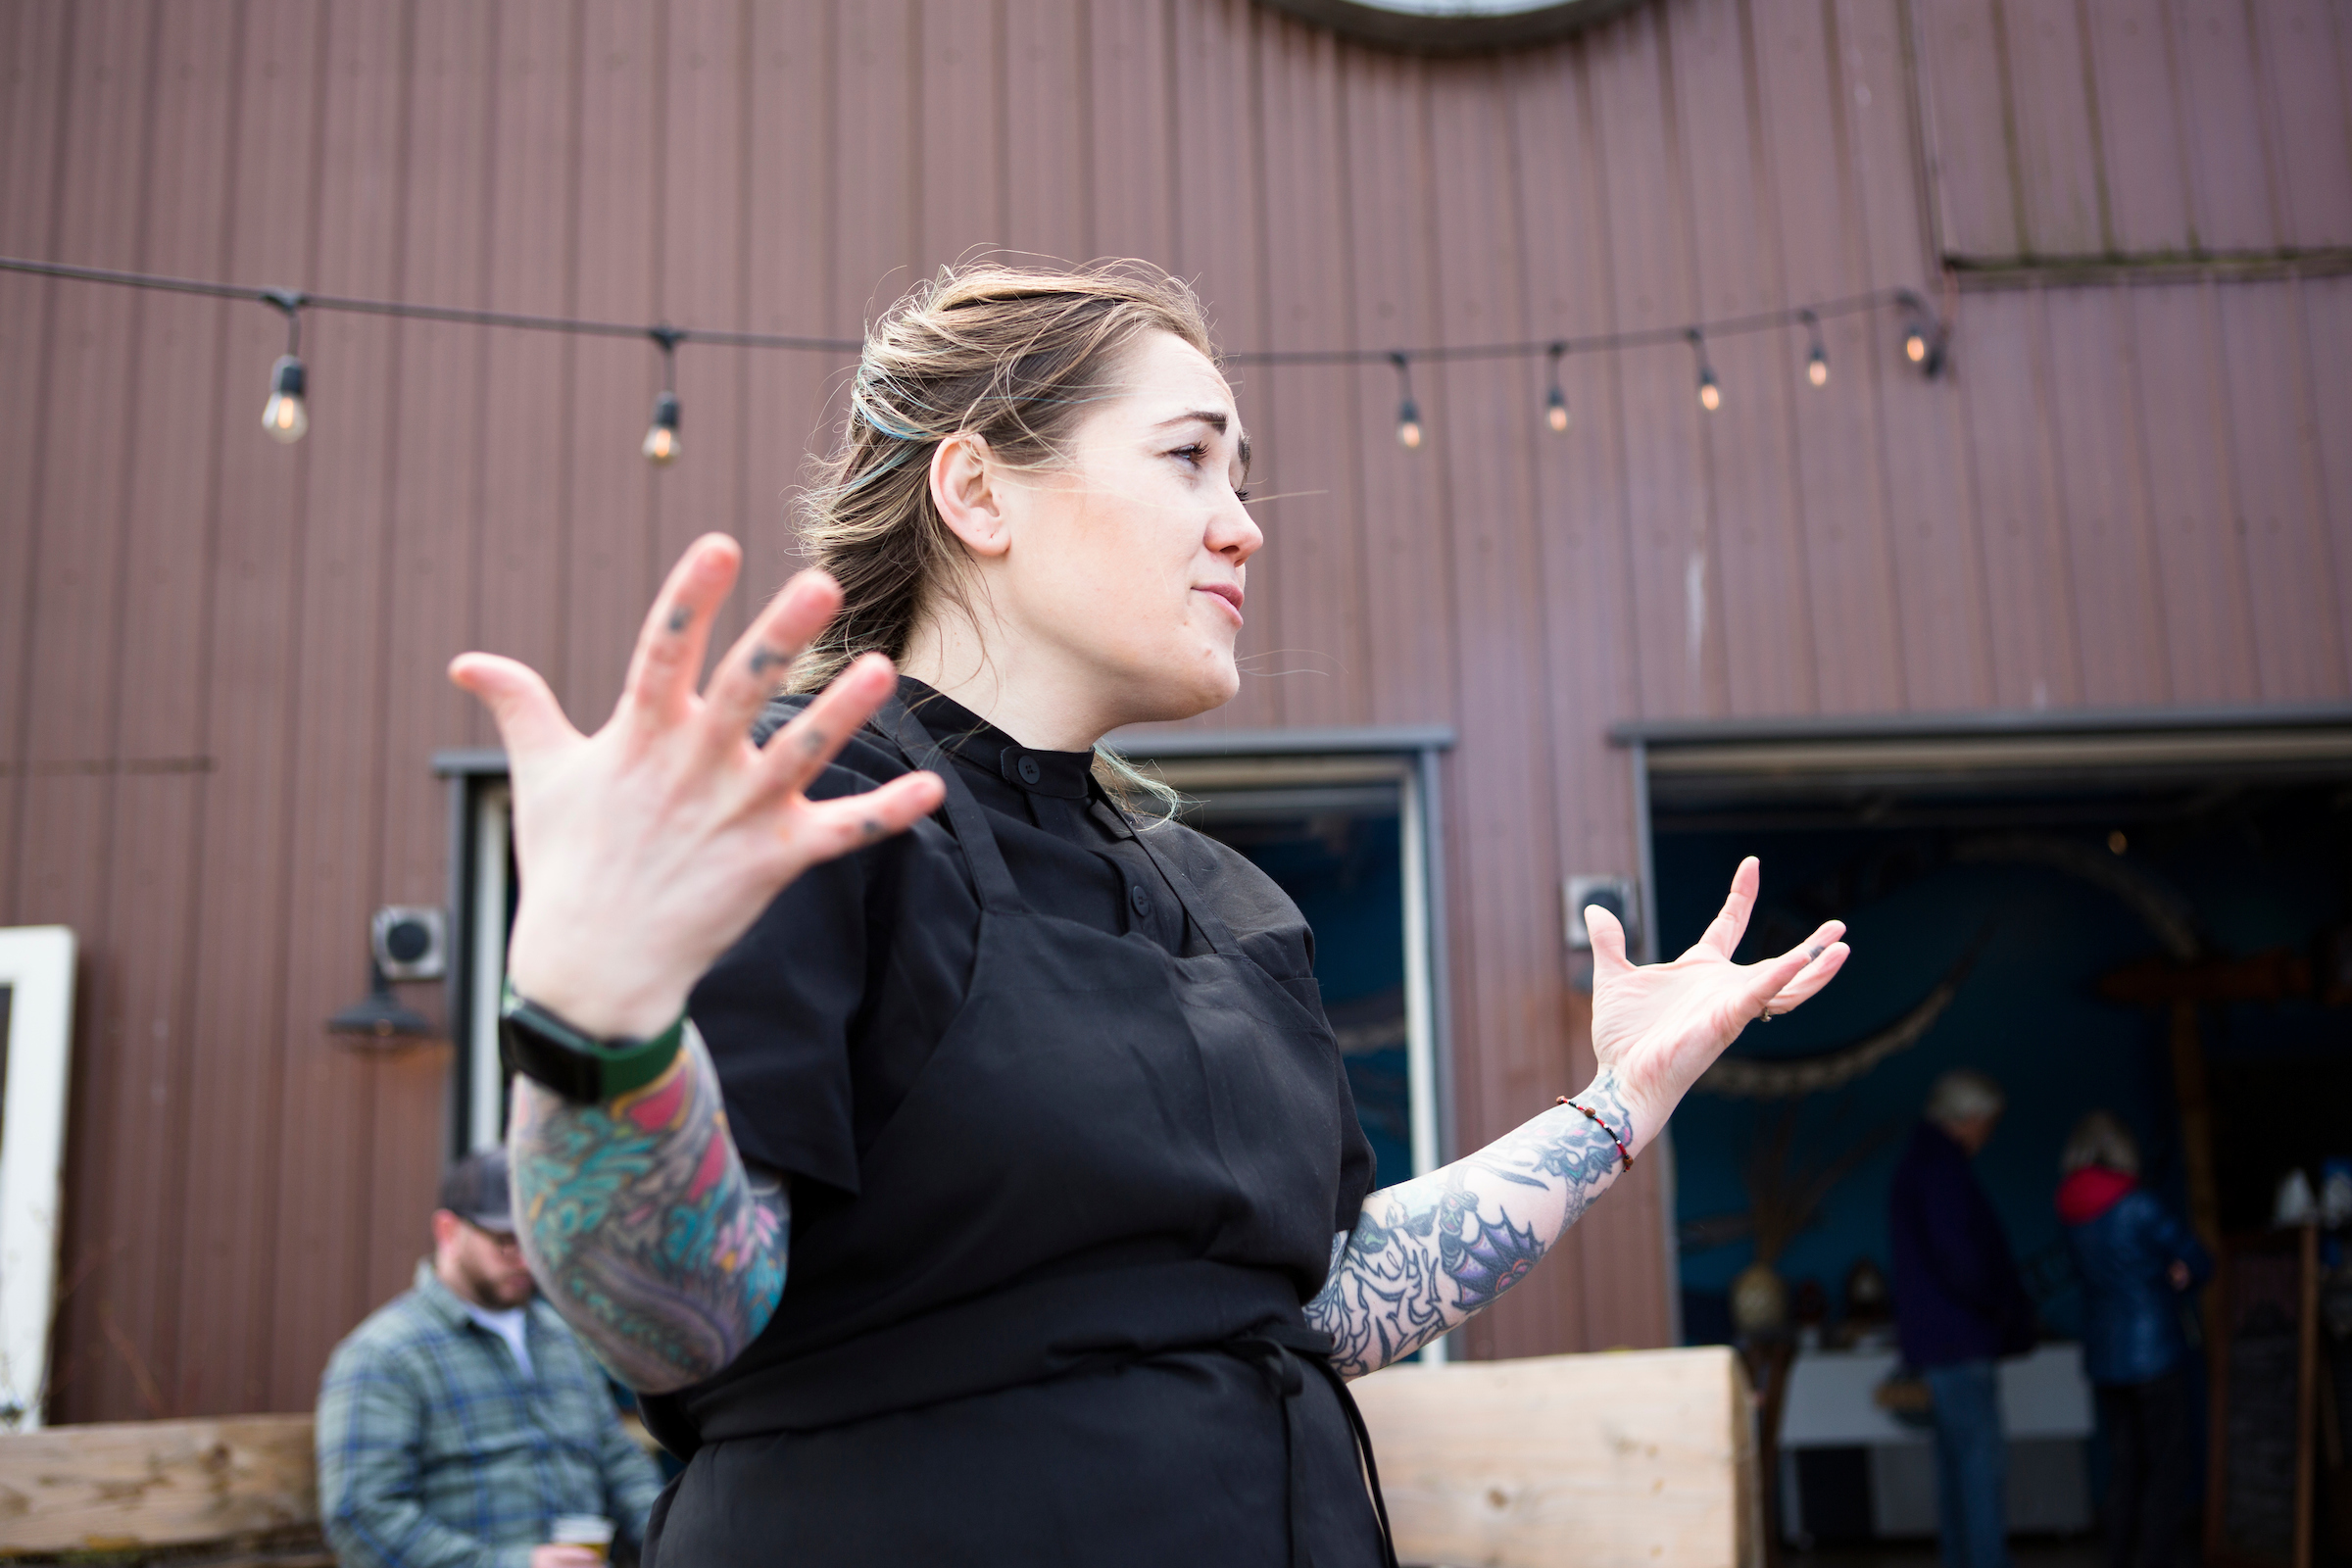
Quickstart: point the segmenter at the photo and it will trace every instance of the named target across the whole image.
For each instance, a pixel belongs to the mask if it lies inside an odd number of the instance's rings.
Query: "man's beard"
[[[523,1275],[518,1285],[507,1286],[504,1275],[481,1272],[469,1267],[466,1271],[471,1293],[478,1303],[491,1310],[507,1310],[526,1304],[535,1293],[535,1286],[527,1274]]]

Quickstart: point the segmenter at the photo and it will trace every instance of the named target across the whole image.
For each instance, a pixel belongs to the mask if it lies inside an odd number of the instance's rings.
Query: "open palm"
[[[1777,957],[1745,965],[1732,961],[1757,899],[1760,863],[1751,856],[1737,868],[1725,906],[1696,944],[1670,962],[1637,966],[1627,956],[1624,928],[1610,912],[1595,906],[1585,910],[1594,956],[1592,1041],[1598,1069],[1612,1076],[1634,1123],[1636,1146],[1648,1142],[1690,1086],[1752,1020],[1789,1011],[1823,988],[1838,971],[1850,951],[1842,941],[1843,921],[1826,921],[1803,944]]]

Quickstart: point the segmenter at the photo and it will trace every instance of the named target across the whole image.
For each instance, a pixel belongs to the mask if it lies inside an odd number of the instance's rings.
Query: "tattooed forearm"
[[[1371,1195],[1353,1231],[1335,1238],[1333,1264],[1324,1289],[1306,1307],[1307,1321],[1334,1341],[1333,1364],[1346,1377],[1361,1376],[1412,1352],[1482,1309],[1522,1279],[1619,1172],[1623,1161],[1610,1135],[1572,1105],[1560,1105],[1477,1152],[1429,1175]],[[1630,1145],[1637,1141],[1629,1113],[1612,1077],[1604,1071],[1577,1099]]]
[[[517,1079],[511,1152],[524,1257],[551,1301],[621,1381],[640,1392],[662,1393],[703,1380],[729,1364],[766,1325],[781,1298],[790,1211],[783,1189],[754,1186],[729,1136],[712,1066],[692,1026],[671,1070],[644,1089],[602,1105],[573,1104],[526,1079]]]

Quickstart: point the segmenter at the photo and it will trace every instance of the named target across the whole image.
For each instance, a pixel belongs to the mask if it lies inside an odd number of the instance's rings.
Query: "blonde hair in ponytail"
[[[939,443],[959,433],[980,436],[996,459],[1016,467],[1050,469],[1066,461],[1064,444],[1092,402],[1107,394],[1128,352],[1149,331],[1168,331],[1213,359],[1213,344],[1200,303],[1186,284],[1146,263],[1118,262],[1066,270],[1040,270],[986,263],[948,269],[896,304],[869,330],[852,385],[847,429],[798,504],[800,531],[812,559],[842,584],[844,609],[792,672],[793,690],[815,691],[863,652],[902,659],[916,625],[946,602],[970,614],[960,587],[960,545],[938,513],[928,487],[931,457]],[[1165,820],[1181,804],[1175,792],[1099,745],[1094,771],[1126,808],[1146,796]]]

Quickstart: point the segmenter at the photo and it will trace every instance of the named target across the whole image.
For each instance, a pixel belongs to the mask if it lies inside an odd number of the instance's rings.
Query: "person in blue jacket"
[[[2033,1348],[2034,1316],[1997,1214],[1972,1172],[1971,1161],[1990,1139],[2006,1102],[1999,1085],[1971,1069],[1954,1069],[1939,1077],[1891,1181],[1889,1200],[1891,1281],[1898,1338],[1905,1362],[1918,1371],[1931,1390],[1936,1464],[1938,1532],[1943,1568],[2009,1568],[2006,1520],[2007,1450],[1995,1362]]]
[[[2169,1568],[2178,1550],[2187,1475],[2190,1347],[2182,1325],[2183,1298],[2213,1273],[2209,1255],[2185,1226],[2138,1183],[2139,1158],[2135,1141],[2117,1117],[2098,1109],[2082,1118],[2065,1147],[2056,1203],[2084,1295],[2084,1360],[2113,1455],[2104,1518],[2110,1568]]]

